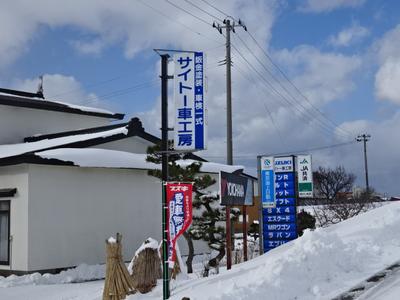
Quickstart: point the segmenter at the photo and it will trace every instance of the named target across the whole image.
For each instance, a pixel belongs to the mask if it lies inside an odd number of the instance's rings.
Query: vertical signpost
[[[313,196],[313,181],[312,174],[311,155],[298,155],[297,158],[298,181],[298,194],[299,198],[312,198]]]
[[[161,112],[162,136],[161,143],[162,165],[162,229],[163,249],[162,253],[163,267],[163,299],[168,299],[170,295],[169,282],[169,260],[174,260],[174,247],[177,237],[189,226],[185,220],[182,225],[180,194],[175,194],[173,200],[167,190],[168,172],[168,125],[168,80],[174,78],[174,86],[175,119],[174,136],[174,148],[179,151],[188,152],[206,149],[206,109],[204,99],[204,61],[202,52],[189,52],[170,50],[156,49],[156,53],[163,52],[175,52],[173,59],[175,66],[175,71],[174,76],[168,76],[168,64],[169,54],[160,54],[161,58]],[[186,212],[182,217],[186,218]],[[184,211],[188,212],[189,208]]]
[[[202,52],[180,52],[174,55],[175,74],[174,79],[175,122],[174,135],[174,146],[175,150],[192,151],[206,149],[206,109],[204,99],[204,58]]]
[[[264,253],[291,240],[297,238],[296,211],[296,198],[295,179],[294,156],[288,156],[286,157],[275,157],[273,165],[275,192],[274,205],[270,204],[263,206],[263,233]],[[270,190],[263,182],[261,194],[266,193]]]

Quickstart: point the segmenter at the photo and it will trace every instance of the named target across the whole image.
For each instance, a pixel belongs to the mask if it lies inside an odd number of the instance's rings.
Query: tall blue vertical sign
[[[274,174],[275,196],[275,207],[263,207],[263,229],[264,253],[287,242],[296,238],[297,238],[296,211],[296,202],[295,179],[294,160],[292,156],[287,157],[278,157],[274,158]]]

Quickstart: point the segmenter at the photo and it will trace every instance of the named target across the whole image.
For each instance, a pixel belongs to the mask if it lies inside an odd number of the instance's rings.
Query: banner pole
[[[168,149],[168,61],[169,55],[164,53],[161,57],[161,121],[162,129],[161,127],[162,135],[161,145],[162,157],[162,229],[163,245],[162,249],[163,255],[163,300],[168,299],[170,295],[169,282],[168,248],[168,233],[166,225],[168,213],[167,209],[166,188],[165,184],[168,180],[168,157],[167,153]]]

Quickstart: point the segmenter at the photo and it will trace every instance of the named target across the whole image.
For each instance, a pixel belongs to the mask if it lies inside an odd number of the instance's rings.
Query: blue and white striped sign
[[[206,117],[206,108],[204,98],[204,57],[202,52],[180,52],[174,55],[175,74],[174,75],[174,99],[175,105],[174,148],[178,150],[193,151],[206,149],[206,128],[207,124]]]

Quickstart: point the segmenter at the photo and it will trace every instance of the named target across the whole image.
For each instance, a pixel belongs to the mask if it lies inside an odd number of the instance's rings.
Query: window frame
[[[9,200],[0,200],[0,202],[7,202],[8,204],[8,210],[1,210],[0,208],[0,214],[6,213],[5,214],[7,215],[8,219],[8,235],[7,240],[8,244],[7,259],[6,261],[1,261],[0,259],[0,265],[9,265],[10,263],[10,242],[10,226],[11,222],[10,219],[11,205],[11,201]]]

